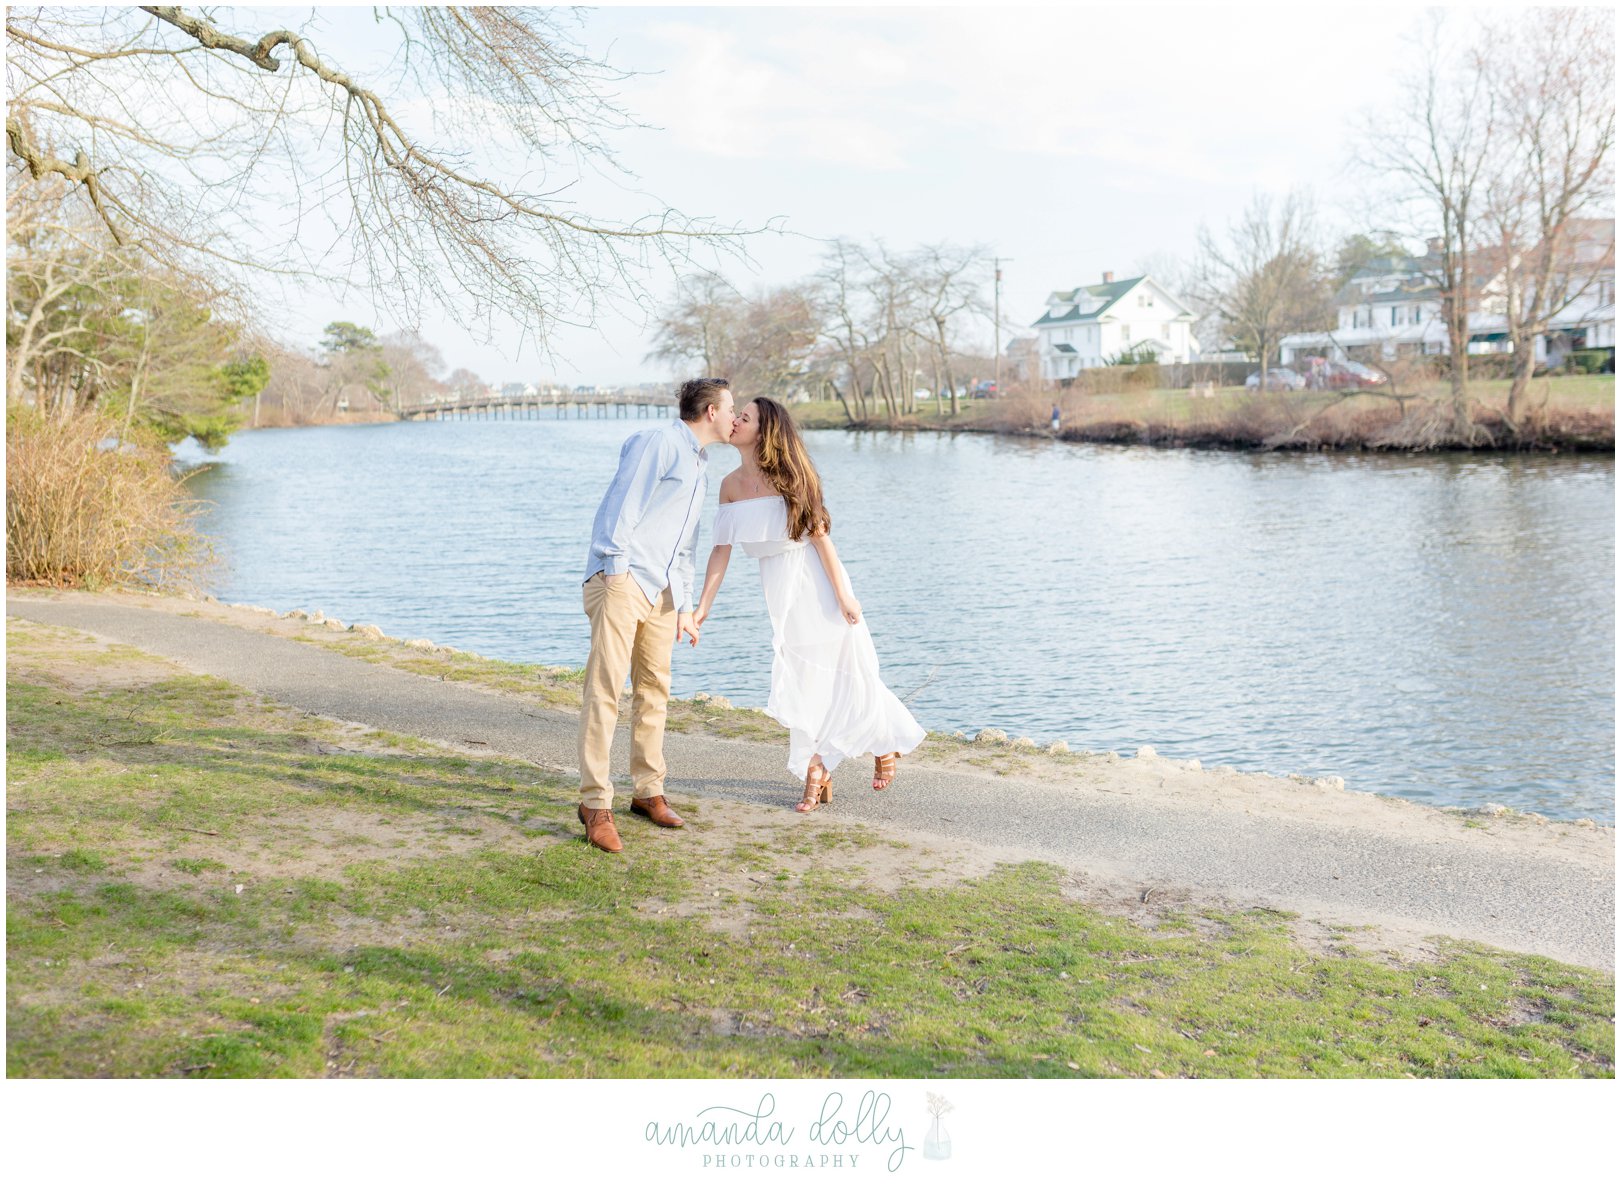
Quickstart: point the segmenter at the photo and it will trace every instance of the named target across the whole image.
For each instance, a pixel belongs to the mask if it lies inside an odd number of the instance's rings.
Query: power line
[[[993,299],[994,313],[994,382],[997,395],[1001,395],[1000,379],[1003,348],[1002,343],[1002,329],[1000,317],[1000,297],[1002,281],[1002,263],[1011,263],[1013,258],[998,257],[993,257],[994,273]]]

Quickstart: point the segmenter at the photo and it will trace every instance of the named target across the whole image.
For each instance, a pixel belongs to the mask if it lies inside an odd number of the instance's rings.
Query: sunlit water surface
[[[1506,804],[1563,818],[1614,819],[1614,459],[1250,455],[1083,446],[994,437],[824,432],[807,435],[826,484],[836,540],[866,611],[887,680],[930,730],[1000,729],[1096,750],[1155,745],[1163,754],[1251,770],[1342,775],[1352,788],[1450,805]],[[541,419],[268,430],[239,434],[191,487],[213,505],[204,523],[225,558],[212,589],[222,600],[312,610],[504,659],[581,665],[589,644],[579,591],[591,520],[625,437],[648,421]],[[676,650],[675,693],[711,692],[763,706],[770,681],[769,627],[752,562],[738,555],[699,649]],[[738,460],[731,447],[715,447],[699,575],[720,479]]]

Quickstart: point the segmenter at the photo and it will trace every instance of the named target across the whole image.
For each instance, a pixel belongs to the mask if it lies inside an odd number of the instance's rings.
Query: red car
[[[1330,360],[1320,357],[1305,359],[1308,382],[1311,386],[1326,389],[1350,389],[1375,387],[1387,383],[1387,377],[1369,366],[1350,360]]]

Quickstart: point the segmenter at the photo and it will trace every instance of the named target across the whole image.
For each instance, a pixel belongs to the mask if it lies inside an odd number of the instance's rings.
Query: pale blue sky
[[[1046,292],[1099,280],[1104,269],[1122,277],[1153,256],[1192,257],[1200,221],[1222,225],[1256,192],[1311,186],[1328,225],[1349,229],[1367,216],[1366,184],[1345,169],[1353,119],[1364,106],[1394,108],[1390,83],[1419,10],[1412,7],[1196,7],[1140,5],[1038,8],[600,8],[586,16],[581,40],[623,69],[646,73],[624,85],[623,104],[658,129],[618,134],[613,142],[641,188],[684,212],[754,226],[776,218],[790,234],[759,236],[751,243],[754,271],[726,270],[742,286],[789,282],[814,268],[820,236],[882,237],[898,248],[929,241],[981,242],[1005,257],[1004,320],[1012,333],[1038,315]],[[421,327],[453,366],[468,366],[493,381],[551,376],[570,384],[660,379],[665,369],[644,363],[650,330],[634,312],[606,317],[597,331],[564,328],[553,335],[554,362],[497,322],[490,342],[431,317]],[[311,342],[326,319],[342,315],[391,328],[353,296],[343,304],[314,295],[288,331]],[[346,66],[371,25],[369,9],[326,14],[343,39],[335,55]],[[634,209],[633,195],[608,192],[593,182],[580,195],[623,212]]]

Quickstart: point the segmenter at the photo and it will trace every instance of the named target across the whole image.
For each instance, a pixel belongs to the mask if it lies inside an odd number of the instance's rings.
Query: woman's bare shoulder
[[[727,474],[721,481],[719,491],[719,502],[723,504],[735,501],[742,490],[741,467]]]

